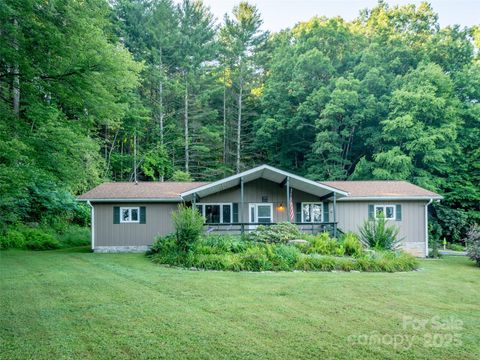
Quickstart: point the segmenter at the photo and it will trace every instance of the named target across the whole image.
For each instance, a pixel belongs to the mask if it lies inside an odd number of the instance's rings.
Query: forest
[[[252,3],[241,2],[220,20],[201,1],[143,0],[5,0],[0,2],[0,231],[16,224],[51,224],[63,222],[87,225],[89,208],[75,201],[77,195],[104,181],[133,181],[136,173],[140,181],[208,181],[227,176],[259,164],[266,163],[315,180],[386,179],[406,180],[441,194],[446,198],[432,209],[431,232],[454,241],[460,241],[469,225],[480,220],[480,27],[440,26],[435,10],[425,2],[419,5],[391,6],[381,0],[374,8],[361,11],[353,22],[337,18],[315,17],[273,34],[262,30],[262,15]]]

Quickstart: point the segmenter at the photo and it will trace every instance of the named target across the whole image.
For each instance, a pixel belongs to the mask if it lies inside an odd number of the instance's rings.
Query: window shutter
[[[323,202],[323,222],[328,223],[329,221],[329,207],[328,202]]]
[[[369,204],[368,207],[368,218],[369,220],[373,220],[374,218],[374,206],[373,204]]]
[[[397,204],[396,207],[396,221],[401,221],[402,219],[401,205],[399,204]]]
[[[239,203],[233,203],[232,206],[233,219],[232,220],[233,223],[238,223],[239,221],[238,204]]]
[[[146,208],[145,206],[141,206],[140,209],[140,222],[138,223],[142,224],[146,224]]]
[[[301,204],[302,203],[298,202],[296,204],[296,217],[295,222],[300,223],[301,223]]]
[[[113,224],[119,224],[120,222],[120,207],[116,206],[114,207],[113,208]]]

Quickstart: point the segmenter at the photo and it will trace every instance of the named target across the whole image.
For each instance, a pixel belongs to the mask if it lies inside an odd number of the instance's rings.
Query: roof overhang
[[[334,192],[338,198],[348,196],[348,193],[339,189],[316,182],[305,178],[267,165],[262,165],[246,171],[188,191],[186,191],[180,194],[185,201],[191,201],[195,195],[202,198],[240,185],[241,179],[246,183],[262,178],[280,184],[284,183],[288,177],[290,187],[299,190],[321,197]]]
[[[178,203],[183,201],[179,196],[178,198],[163,198],[165,199],[159,198],[128,198],[124,199],[120,198],[97,198],[83,199],[77,198],[76,200],[81,202],[102,203],[122,202],[125,203],[137,203],[141,202],[143,203],[147,202],[156,203]]]

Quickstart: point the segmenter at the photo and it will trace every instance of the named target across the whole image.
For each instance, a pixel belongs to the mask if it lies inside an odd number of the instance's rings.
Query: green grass
[[[421,262],[422,271],[402,273],[291,273],[205,272],[166,268],[153,264],[141,254],[92,254],[81,248],[69,250],[35,252],[12,250],[0,252],[0,359],[110,359],[137,358],[141,359],[164,358],[301,358],[478,359],[480,352],[480,270],[464,257],[446,257],[440,260],[426,260]],[[424,332],[402,327],[403,316],[409,316],[419,320],[427,320],[438,315],[442,321],[455,319],[464,323],[456,332],[463,346],[425,347]],[[382,335],[404,335],[414,339],[412,347],[407,349],[386,344],[356,345],[348,341],[349,336],[375,333]],[[426,333],[441,333],[440,342],[453,333],[430,329]]]

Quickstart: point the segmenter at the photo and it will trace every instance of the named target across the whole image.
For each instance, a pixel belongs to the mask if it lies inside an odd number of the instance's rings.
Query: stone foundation
[[[401,249],[410,254],[417,257],[426,257],[425,250],[425,243],[423,242],[402,242],[401,247]]]
[[[146,252],[149,248],[149,246],[145,245],[141,246],[101,246],[95,247],[93,251],[96,253],[137,253]]]

